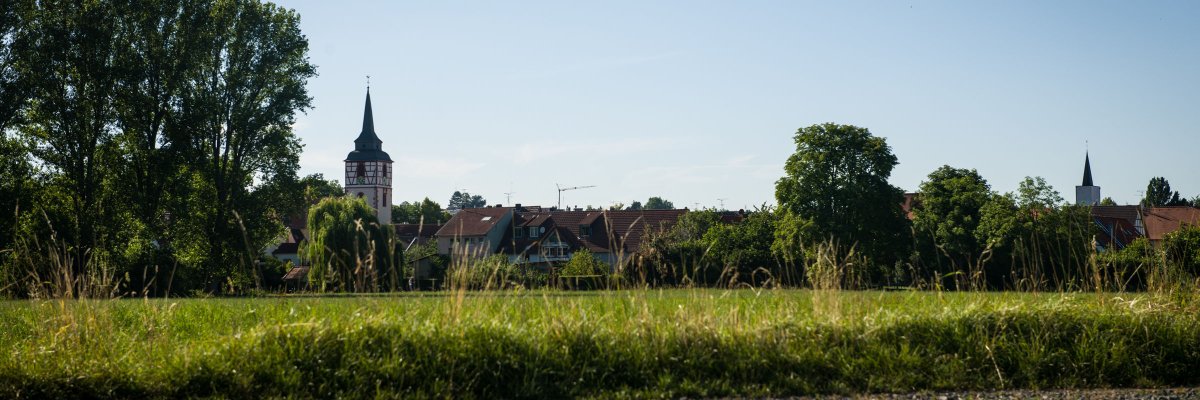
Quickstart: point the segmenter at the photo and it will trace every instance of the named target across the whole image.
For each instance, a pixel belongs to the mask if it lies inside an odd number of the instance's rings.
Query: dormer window
[[[580,236],[583,237],[589,237],[591,234],[591,226],[585,225],[580,225],[579,228]]]

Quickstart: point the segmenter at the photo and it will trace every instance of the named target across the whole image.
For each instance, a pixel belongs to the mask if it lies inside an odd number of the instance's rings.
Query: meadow
[[[542,291],[447,292],[365,296],[86,300],[18,300],[0,302],[0,398],[208,397],[495,398],[567,397],[634,398],[848,394],[956,389],[1157,387],[1200,385],[1200,313],[1191,296],[1115,293],[1061,293],[677,289],[580,292]]]

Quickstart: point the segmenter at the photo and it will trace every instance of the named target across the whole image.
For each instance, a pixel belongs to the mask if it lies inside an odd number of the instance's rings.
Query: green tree
[[[655,196],[649,198],[642,208],[648,210],[663,210],[674,209],[673,203],[660,197]]]
[[[1149,182],[1143,199],[1142,204],[1146,206],[1184,206],[1191,205],[1187,199],[1181,197],[1179,192],[1171,190],[1169,182],[1163,177],[1154,177]]]
[[[930,173],[927,180],[920,185],[919,206],[914,209],[913,227],[918,255],[924,266],[935,268],[941,274],[952,271],[964,271],[975,266],[985,247],[975,235],[981,219],[981,210],[991,197],[989,184],[974,170],[954,168],[946,165]],[[948,261],[948,265],[941,264]]]
[[[559,272],[561,276],[567,277],[604,275],[609,268],[597,258],[588,249],[580,249],[572,254],[572,256]]]
[[[440,224],[449,220],[451,215],[443,210],[439,204],[426,197],[421,202],[402,202],[401,204],[392,206],[392,222],[397,223],[418,224],[416,223],[433,224]]]
[[[720,283],[731,285],[745,283],[757,286],[767,283],[781,283],[787,275],[771,251],[776,231],[776,213],[765,205],[757,210],[749,213],[740,221],[732,223],[719,223],[711,226],[702,238],[707,244],[708,251],[721,269],[722,275]]]
[[[720,215],[710,210],[697,210],[682,214],[671,228],[664,231],[650,230],[642,244],[642,263],[627,272],[640,275],[632,278],[640,279],[650,284],[678,284],[685,283],[714,284],[719,279],[721,271],[715,259],[709,257],[709,244],[703,239],[710,229],[720,223]]]
[[[320,201],[309,210],[307,224],[310,234],[309,240],[302,246],[301,253],[312,265],[308,276],[310,283],[321,290],[365,292],[400,288],[403,281],[403,249],[398,248],[393,231],[389,225],[380,226],[374,222],[376,217],[374,210],[361,198],[347,197],[329,197]]]
[[[29,148],[21,139],[9,132],[10,128],[21,110],[25,107],[27,94],[20,77],[17,57],[29,39],[26,21],[33,6],[33,1],[4,1],[0,6],[0,249],[11,249],[13,236],[16,232],[17,225],[16,210],[30,209],[33,187],[33,166],[29,161]]]
[[[634,211],[641,210],[643,209],[643,205],[641,202],[634,200],[636,201],[631,202],[631,203],[626,210]]]
[[[796,151],[785,163],[785,175],[776,182],[776,199],[781,209],[811,222],[816,233],[822,240],[833,239],[847,251],[852,245],[876,267],[891,267],[907,247],[908,230],[907,221],[902,211],[903,191],[889,184],[887,180],[898,161],[884,139],[873,135],[865,128],[827,123],[799,129],[795,135]]]
[[[1110,197],[1105,197],[1101,200],[1099,205],[1104,206],[1114,206],[1119,205]]]
[[[95,257],[105,228],[120,230],[103,220],[102,185],[112,165],[108,160],[116,153],[113,148],[115,114],[113,105],[118,73],[118,53],[124,32],[115,8],[91,3],[42,3],[27,14],[24,24],[28,37],[32,38],[25,50],[16,56],[14,63],[29,98],[37,100],[30,103],[24,114],[26,118],[21,129],[35,143],[31,152],[55,177],[55,185],[64,189],[70,201],[63,213],[71,217],[69,225],[57,227],[65,240],[72,243],[75,274],[82,276],[89,257]]]
[[[449,200],[447,208],[450,209],[481,208],[486,206],[487,204],[486,200],[481,195],[471,195],[470,193],[466,192],[455,191]]]
[[[989,285],[996,287],[1017,285],[1029,289],[1045,289],[1049,286],[1062,289],[1077,288],[1087,278],[1091,241],[1096,229],[1090,218],[1089,207],[1066,205],[1061,196],[1041,178],[1026,177],[1019,185],[1017,194],[994,195],[981,210],[981,220],[975,236],[992,250],[984,272]]]
[[[205,266],[209,290],[235,272],[228,269],[245,254],[254,254],[276,235],[268,232],[248,238],[240,228],[251,218],[278,226],[279,215],[245,212],[277,200],[263,196],[273,192],[252,191],[254,181],[267,182],[295,177],[300,145],[292,131],[296,111],[310,107],[311,101],[305,87],[307,79],[315,75],[315,68],[307,59],[308,42],[299,29],[299,17],[295,12],[255,1],[217,0],[203,18],[200,31],[203,47],[191,51],[201,52],[203,61],[190,71],[183,102],[190,106],[183,110],[183,121],[188,126],[195,176],[201,187],[190,197],[190,206],[199,211],[206,255],[199,262]]]
[[[25,105],[28,94],[21,73],[21,67],[18,63],[19,56],[26,53],[26,48],[33,38],[30,32],[28,21],[34,8],[34,2],[30,0],[14,0],[3,2],[0,6],[0,134],[6,132]]]

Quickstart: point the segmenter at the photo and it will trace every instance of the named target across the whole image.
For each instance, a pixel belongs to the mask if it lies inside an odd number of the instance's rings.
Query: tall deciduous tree
[[[975,265],[975,261],[983,255],[984,245],[974,236],[981,219],[981,210],[991,197],[989,184],[974,170],[954,168],[946,165],[930,173],[927,180],[921,184],[918,205],[914,210],[913,227],[917,242],[917,250],[926,267],[942,266],[938,269],[941,273],[964,270]],[[949,265],[940,265],[947,260]]]
[[[34,2],[30,0],[11,0],[0,3],[0,135],[4,134],[18,113],[24,106],[28,94],[20,73],[19,56],[26,51],[31,38],[31,30],[27,28],[34,9]]]
[[[1142,204],[1148,206],[1182,206],[1191,205],[1187,199],[1181,197],[1179,192],[1171,190],[1169,182],[1163,177],[1154,177],[1149,181]]]
[[[91,250],[99,245],[101,230],[106,227],[114,228],[100,220],[105,208],[101,206],[102,184],[112,165],[104,160],[114,155],[112,144],[115,131],[114,97],[120,72],[118,52],[127,33],[115,8],[96,2],[44,2],[29,12],[24,24],[29,36],[28,46],[15,62],[31,101],[25,113],[26,120],[21,129],[37,143],[32,153],[58,176],[69,199],[66,215],[71,219],[70,227],[58,227],[73,244],[75,273],[81,273],[88,257],[95,255]]]
[[[227,259],[240,260],[239,254],[253,254],[271,235],[248,238],[242,228],[248,205],[270,200],[253,197],[252,187],[256,181],[267,181],[295,174],[300,145],[291,128],[297,111],[308,108],[312,104],[304,83],[317,72],[307,58],[308,42],[299,29],[299,16],[293,11],[249,0],[218,0],[212,3],[200,30],[203,46],[197,50],[201,59],[190,75],[183,99],[185,124],[189,127],[190,150],[199,161],[195,167],[197,177],[204,182],[203,189],[196,192],[192,206],[202,209],[204,239],[209,250],[206,262],[210,289],[231,273]]]
[[[14,0],[0,3],[0,249],[11,248],[10,244],[16,227],[15,212],[23,207],[28,208],[32,188],[31,183],[33,168],[29,161],[29,152],[25,143],[9,131],[20,110],[25,106],[26,91],[20,76],[16,60],[28,40],[27,21],[34,2],[25,0]]]
[[[887,180],[898,161],[884,139],[873,135],[865,128],[827,123],[799,129],[795,135],[796,151],[785,163],[785,175],[776,182],[776,199],[781,209],[812,222],[815,232],[823,239],[833,238],[844,247],[854,246],[878,266],[889,266],[896,261],[905,248],[908,235],[907,222],[901,208],[903,193],[900,189],[889,184]]]

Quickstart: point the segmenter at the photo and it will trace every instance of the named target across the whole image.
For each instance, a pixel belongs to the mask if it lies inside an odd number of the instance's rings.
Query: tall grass
[[[1102,304],[1089,294],[1045,294],[686,289],[597,292],[471,291],[392,296],[199,300],[23,301],[0,304],[0,397],[403,397],[407,398],[658,397],[781,396],[826,393],[842,394],[957,389],[1124,387],[1200,385],[1200,310],[1149,294],[1113,296]],[[835,312],[820,302],[838,300]]]

